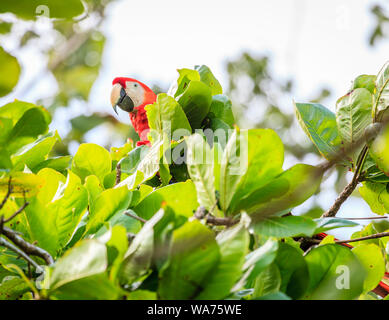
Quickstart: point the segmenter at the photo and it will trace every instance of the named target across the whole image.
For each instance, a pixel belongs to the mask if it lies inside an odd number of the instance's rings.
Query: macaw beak
[[[134,103],[132,99],[128,96],[124,88],[119,84],[115,84],[112,89],[111,96],[111,102],[113,109],[114,110],[116,114],[118,114],[117,110],[117,106],[121,109],[127,112],[132,112],[134,108]]]

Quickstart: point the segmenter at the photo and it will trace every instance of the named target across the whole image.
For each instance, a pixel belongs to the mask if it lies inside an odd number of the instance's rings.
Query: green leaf
[[[17,123],[27,110],[38,107],[35,104],[22,101],[15,99],[15,101],[7,104],[1,107],[0,108],[0,117],[12,119],[14,125]]]
[[[389,61],[385,63],[385,64],[382,68],[377,75],[376,81],[375,104],[373,112],[373,116],[379,117],[389,106]]]
[[[229,139],[222,156],[220,167],[220,181],[219,186],[220,190],[220,203],[221,209],[226,213],[233,197],[241,180],[241,178],[248,170],[248,131],[240,132],[235,130]]]
[[[89,206],[92,206],[95,202],[98,197],[104,190],[104,189],[99,179],[94,175],[89,175],[85,180],[85,186],[88,192],[88,200]]]
[[[322,172],[315,167],[303,164],[297,164],[279,175],[266,185],[254,191],[248,196],[240,201],[236,207],[234,212],[238,212],[244,209],[251,217],[254,223],[259,220],[274,214],[286,211],[302,203],[313,195],[320,185]]]
[[[136,236],[125,254],[120,273],[120,280],[121,284],[130,284],[148,271],[152,260],[154,249],[154,228],[164,215],[164,210],[161,209],[145,223],[143,227]]]
[[[285,293],[293,299],[297,299],[301,297],[306,291],[308,287],[309,282],[308,271],[307,265],[301,252],[301,250],[299,250],[294,247],[284,243],[279,243],[279,248],[275,262],[279,268],[282,280],[280,290]]]
[[[230,127],[232,127],[235,123],[234,114],[233,116],[232,108],[232,104],[230,100],[227,96],[221,94],[217,94],[212,97],[212,101],[209,112],[207,116],[209,118],[213,120],[217,119],[221,120]]]
[[[295,103],[296,113],[297,118],[303,130],[315,145],[322,155],[329,160],[333,158],[340,149],[341,141],[337,127],[335,114],[320,104],[304,103]]]
[[[197,70],[187,69],[188,68],[184,68],[182,69],[178,69],[179,76],[176,82],[172,84],[171,88],[169,90],[169,94],[175,98],[180,95],[185,91],[189,84],[192,80],[196,81],[200,81],[200,75]]]
[[[188,217],[191,217],[199,205],[197,201],[196,191],[195,186],[192,181],[188,180],[188,181],[173,184],[157,189],[146,196],[133,210],[141,217],[148,220],[153,214],[159,210],[164,202],[178,214]]]
[[[210,106],[212,101],[212,91],[210,87],[200,81],[191,81],[183,93],[176,98],[176,99],[181,106],[185,113],[192,129],[196,129],[201,127],[202,122],[210,110]]]
[[[386,125],[380,132],[376,138],[372,141],[369,147],[370,154],[380,170],[384,172],[389,177],[389,125]]]
[[[268,129],[252,129],[248,131],[248,147],[247,170],[241,177],[235,193],[231,201],[230,212],[235,212],[234,207],[244,198],[254,191],[264,186],[268,183],[275,177],[282,172],[282,166],[284,159],[284,147],[281,140],[275,131]]]
[[[145,157],[149,150],[149,146],[143,145],[137,147],[129,152],[128,155],[124,157],[119,161],[121,169],[122,174],[127,174],[129,175],[135,173],[138,166],[142,159]]]
[[[74,157],[72,163],[72,171],[76,173],[83,180],[90,175],[95,175],[103,182],[104,177],[111,172],[111,157],[109,152],[104,148],[95,144],[91,143],[85,143],[81,144]]]
[[[216,300],[225,298],[230,292],[233,286],[240,276],[242,272],[242,269],[248,249],[249,241],[249,235],[243,224],[238,224],[237,226],[225,230],[218,234],[216,240],[219,246],[221,255],[219,264],[218,264],[216,269],[211,273],[205,283],[205,287],[202,291],[195,299],[208,300]]]
[[[163,152],[163,140],[153,142],[153,145],[149,148],[147,153],[142,159],[137,166],[136,171],[118,184],[114,187],[117,188],[126,185],[129,190],[133,190],[142,183],[152,178],[158,171],[160,167],[160,160],[162,156]]]
[[[295,216],[287,216],[285,217],[275,217],[267,218],[253,225],[254,232],[262,236],[268,236],[280,238],[303,236],[311,237],[316,229],[316,223],[312,219],[303,217]]]
[[[81,184],[81,180],[69,170],[65,185],[60,177],[55,175],[52,171],[47,171],[41,173],[41,177],[55,179],[55,184],[52,180],[49,185],[44,186],[47,196],[53,195],[55,189],[56,190],[53,198],[48,203],[43,202],[50,200],[43,195],[36,199],[32,200],[25,210],[29,229],[33,241],[37,241],[39,246],[50,252],[52,255],[56,255],[59,249],[63,248],[71,238],[87,207],[88,201],[88,197],[86,189]]]
[[[147,105],[145,108],[150,129],[151,129],[150,136],[154,137],[155,133],[157,133],[157,139],[165,134],[171,136],[178,130],[185,131],[186,136],[190,134],[192,130],[189,123],[184,111],[174,98],[170,96],[165,93],[161,93],[157,95],[157,99],[155,103]],[[153,129],[155,132],[153,134]]]
[[[211,88],[212,92],[212,95],[216,95],[224,93],[223,92],[222,88],[219,82],[215,77],[209,68],[205,65],[202,65],[198,66],[199,65],[195,66],[195,70],[197,70],[200,76],[200,80]]]
[[[16,85],[19,79],[21,68],[16,58],[8,53],[0,46],[0,68],[3,75],[0,79],[0,98],[10,93]],[[0,12],[4,12],[4,2],[1,7]]]
[[[201,135],[196,133],[186,139],[187,149],[187,166],[189,174],[196,187],[197,195],[199,204],[203,206],[210,211],[214,208],[216,204],[214,180],[213,169],[214,171],[213,162],[213,155],[208,144]]]
[[[359,260],[365,269],[367,274],[364,283],[364,287],[363,292],[367,292],[375,289],[385,274],[385,261],[381,251],[380,247],[374,244],[362,244],[357,247],[352,249],[352,251],[356,256]]]
[[[337,109],[336,114],[336,118],[338,127],[338,131],[343,141],[347,145],[352,145],[360,141],[364,134],[365,128],[372,122],[372,118],[371,114],[372,110],[372,94],[367,89],[361,88],[357,88],[352,91],[338,100],[336,106]]]
[[[65,173],[67,168],[68,169],[71,162],[72,158],[71,156],[62,156],[58,157],[50,158],[46,160],[45,160],[37,165],[30,169],[34,172],[39,172],[41,169],[46,168],[51,168],[62,173]]]
[[[235,291],[239,290],[246,286],[252,287],[253,286],[258,275],[268,267],[272,264],[277,255],[277,252],[279,247],[278,243],[275,239],[269,238],[263,245],[249,253],[246,257],[242,270],[244,273],[240,280],[237,283],[232,290]]]
[[[260,273],[258,277],[255,280],[253,296],[254,298],[266,296],[272,294],[279,292],[281,285],[281,275],[279,269],[275,263],[273,263]]]
[[[15,276],[8,276],[3,279],[0,283],[0,300],[13,300],[20,299],[22,295],[30,289],[26,281],[19,277]]]
[[[32,143],[26,145],[20,149],[11,157],[14,168],[12,169],[15,171],[19,171],[23,170],[26,165],[29,168],[33,168],[45,160],[46,160],[49,153],[52,149],[56,142],[60,140],[59,134],[55,131],[42,136]]]
[[[132,194],[126,187],[119,187],[121,188],[110,189],[103,191],[95,200],[91,205],[87,223],[86,228],[86,232],[90,234],[94,233],[108,220],[118,212],[126,210],[131,202]]]
[[[359,188],[359,191],[362,197],[367,203],[372,211],[373,212],[380,215],[383,215],[389,212],[389,194],[387,191],[385,184],[368,182],[364,182],[362,187]]]
[[[84,278],[99,274],[105,271],[107,267],[107,250],[104,244],[96,240],[83,240],[67,251],[66,254],[57,260],[50,275],[47,273],[48,279],[44,279],[49,286],[49,290],[52,291],[71,282]]]
[[[10,32],[13,24],[10,22],[1,21],[0,24],[0,34],[6,34]]]
[[[43,168],[45,169],[40,170],[37,175],[44,180],[44,183],[40,193],[37,195],[37,199],[44,204],[46,204],[52,201],[57,192],[60,183],[62,184],[66,184],[66,177],[64,176],[60,173],[52,169],[48,168]]]
[[[216,268],[220,258],[219,248],[215,240],[213,232],[199,222],[200,221],[185,222],[185,224],[173,232],[172,242],[169,254],[170,258],[168,263],[160,273],[160,279],[158,288],[158,292],[161,299],[193,299],[205,284],[208,274]]]
[[[12,197],[22,198],[23,196],[30,197],[38,193],[41,189],[44,183],[44,181],[37,175],[30,173],[16,172],[11,174]],[[4,196],[8,192],[9,186],[9,182],[10,176],[6,177],[0,178],[0,196]]]
[[[315,229],[314,234],[316,234],[328,231],[333,229],[347,227],[354,227],[359,225],[359,224],[352,221],[346,219],[336,218],[320,218],[314,220],[317,224],[317,228]]]
[[[304,296],[305,299],[316,300],[349,300],[357,298],[363,291],[364,280],[366,277],[366,272],[356,256],[346,247],[335,244],[328,244],[314,248],[304,257],[309,270],[309,288],[307,292]]]
[[[367,89],[371,94],[374,94],[375,92],[376,86],[375,84],[376,80],[376,76],[374,75],[360,75],[354,80],[352,89],[363,88]]]
[[[48,15],[49,18],[64,18],[68,19],[82,14],[84,11],[84,6],[80,0],[70,0],[65,3],[61,1],[53,0],[21,0],[16,2],[9,0],[3,0],[0,10],[1,13],[11,12],[24,19],[28,19],[32,20],[41,15]]]
[[[119,299],[119,295],[121,292],[120,288],[113,283],[108,277],[106,273],[102,273],[91,276],[82,278],[65,284],[50,293],[50,298],[58,300],[115,300]]]

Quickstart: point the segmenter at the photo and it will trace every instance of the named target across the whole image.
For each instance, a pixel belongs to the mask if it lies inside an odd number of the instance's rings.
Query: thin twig
[[[224,217],[215,217],[206,210],[204,206],[199,206],[194,214],[195,218],[200,220],[205,218],[206,223],[214,225],[219,225],[219,226],[223,225],[228,227],[234,225],[240,221],[238,220],[233,220],[232,218]]]
[[[26,208],[29,204],[29,202],[25,202],[17,211],[8,218],[3,220],[3,223],[6,223],[10,221],[14,218]]]
[[[0,205],[0,210],[1,210],[7,201],[12,192],[12,188],[13,190],[11,183],[11,178],[12,180],[11,176],[8,181],[8,188],[7,193],[2,201]]]
[[[0,231],[3,234],[16,245],[27,254],[40,257],[45,260],[45,262],[49,265],[53,264],[54,262],[53,258],[51,256],[48,252],[43,249],[36,246],[26,241],[13,230],[6,227],[3,227]]]
[[[348,198],[350,196],[357,186],[359,182],[359,179],[352,179],[352,180],[344,189],[339,195],[332,206],[321,216],[322,218],[329,217],[334,217],[337,213],[339,210],[341,206]]]
[[[345,240],[337,240],[334,242],[338,244],[355,242],[361,241],[375,239],[385,237],[389,237],[389,232],[381,232],[383,233],[379,233],[371,235],[353,239]],[[311,242],[315,243],[319,243],[323,240],[315,239],[305,239]]]
[[[13,244],[5,240],[4,238],[0,237],[0,245],[9,249],[13,251],[23,258],[29,263],[35,267],[38,272],[43,272],[43,269],[33,260],[24,252],[17,247]]]
[[[116,167],[116,178],[115,185],[118,185],[120,183],[121,177],[121,165],[119,162]]]
[[[139,221],[143,223],[145,223],[148,221],[144,219],[129,212],[130,211],[125,211],[124,214]]]
[[[352,220],[371,220],[388,219],[389,217],[387,216],[379,216],[375,217],[376,216],[372,217],[337,217],[337,219]],[[333,218],[331,217],[323,217],[326,218]]]

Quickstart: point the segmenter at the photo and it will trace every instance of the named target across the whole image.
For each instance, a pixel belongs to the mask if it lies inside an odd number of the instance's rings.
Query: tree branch
[[[3,227],[0,231],[3,234],[22,250],[26,254],[40,257],[45,260],[45,262],[49,265],[53,264],[54,262],[53,258],[51,256],[48,252],[43,249],[36,246],[26,241],[21,237],[13,230],[6,227]]]
[[[232,218],[226,217],[215,217],[211,214],[202,206],[199,206],[194,215],[195,218],[200,220],[204,218],[207,224],[217,225],[221,226],[222,225],[229,227],[234,225],[238,223],[240,221],[238,220],[233,220]]]
[[[17,211],[8,218],[7,219],[3,219],[2,223],[6,223],[10,221],[14,218],[26,208],[29,204],[29,202],[25,202]]]
[[[143,223],[145,223],[148,221],[144,219],[129,212],[130,211],[125,211],[124,214]]]
[[[353,239],[345,240],[336,240],[335,243],[340,244],[345,243],[349,243],[367,240],[375,239],[385,237],[389,237],[389,232],[381,232],[383,233],[379,233],[371,235]],[[319,243],[323,240],[315,239],[305,239],[311,242],[315,243]]]
[[[119,162],[116,167],[116,178],[115,185],[119,184],[121,179],[121,165]]]
[[[348,198],[350,196],[357,186],[359,182],[359,179],[353,179],[344,189],[339,195],[336,199],[333,205],[321,216],[322,218],[327,217],[334,217],[337,213],[339,210],[341,206]]]
[[[4,238],[0,237],[0,246],[3,246],[13,251],[23,258],[30,264],[34,266],[38,272],[43,272],[43,269],[33,260],[25,253],[17,247],[11,243],[5,240]]]

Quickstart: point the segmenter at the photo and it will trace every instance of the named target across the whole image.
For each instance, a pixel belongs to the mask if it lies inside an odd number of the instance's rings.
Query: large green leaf
[[[197,195],[199,204],[203,206],[210,211],[215,208],[216,202],[213,169],[214,171],[213,162],[213,155],[208,144],[201,135],[197,133],[186,139],[187,149],[187,166],[189,174],[196,187]]]
[[[368,182],[364,182],[362,187],[359,188],[359,191],[364,200],[368,203],[372,212],[382,215],[389,212],[389,194],[385,184]]]
[[[385,63],[385,64],[382,68],[377,75],[376,82],[375,104],[373,112],[375,112],[372,114],[377,117],[384,113],[389,106],[389,61]]]
[[[334,217],[336,218],[321,218],[313,220],[317,223],[317,226],[314,232],[314,234],[316,234],[328,231],[333,229],[347,227],[354,227],[359,225],[358,223],[345,219],[338,218]]]
[[[279,292],[281,285],[281,275],[279,269],[275,263],[273,263],[260,273],[258,277],[255,280],[254,288],[253,297],[256,298]]]
[[[193,299],[204,285],[208,275],[216,268],[220,258],[219,248],[215,239],[212,231],[198,221],[192,221],[185,224],[173,232],[172,242],[169,255],[170,256],[168,264],[163,269],[160,273],[160,277],[158,291],[161,299]]]
[[[176,134],[176,130],[180,130],[186,134],[186,136],[190,134],[192,130],[189,123],[187,118],[182,108],[173,97],[170,96],[165,93],[158,94],[156,102],[145,107],[147,113],[147,117],[150,129],[155,131],[157,133],[156,138],[161,137],[165,132],[169,136]],[[155,133],[151,132],[151,137],[155,138]]]
[[[69,282],[61,286],[50,293],[50,298],[57,300],[115,300],[119,299],[119,294],[123,294],[120,288],[111,281],[106,273],[102,273],[94,275],[88,277],[84,277],[74,281]]]
[[[196,189],[194,183],[189,180],[187,181],[173,184],[157,189],[146,196],[133,210],[140,216],[146,219],[148,219],[161,208],[163,202],[164,202],[177,213],[190,218],[199,205],[196,195]]]
[[[46,160],[50,151],[51,151],[56,142],[60,140],[59,134],[55,131],[42,136],[32,143],[26,145],[20,149],[11,157],[13,165],[13,170],[18,171],[23,170],[26,165],[29,168],[34,168],[40,163]]]
[[[337,102],[336,118],[338,127],[338,131],[343,141],[347,145],[353,145],[359,142],[363,136],[365,128],[372,122],[372,115],[371,117],[373,97],[371,93],[366,89],[362,88],[357,88],[346,95],[340,98]]]
[[[120,271],[120,282],[123,284],[131,284],[135,280],[147,272],[151,264],[154,250],[154,228],[164,215],[164,210],[160,209],[154,216],[145,223],[143,227],[136,236],[125,254]]]
[[[212,91],[212,95],[216,95],[224,93],[223,92],[222,88],[219,82],[215,77],[209,68],[205,65],[200,65],[195,66],[195,70],[197,70],[200,76],[200,80],[206,84],[210,87]]]
[[[13,300],[20,299],[24,293],[28,291],[30,288],[24,279],[21,278],[16,276],[10,276],[0,281],[0,300]]]
[[[284,159],[284,148],[281,140],[273,130],[269,129],[252,129],[248,131],[248,147],[247,170],[244,174],[240,176],[240,180],[235,193],[231,201],[229,212],[235,212],[234,207],[244,198],[254,191],[261,188],[268,183],[275,177],[282,172],[282,166]]]
[[[275,217],[267,218],[253,225],[254,232],[262,236],[270,236],[280,238],[290,237],[303,236],[311,237],[316,229],[316,223],[312,219],[303,217],[295,216],[288,216],[284,217]]]
[[[389,125],[386,125],[380,132],[376,138],[372,141],[369,147],[370,153],[371,156],[380,170],[384,172],[389,177]]]
[[[86,228],[86,232],[91,234],[95,232],[108,220],[118,212],[123,211],[127,209],[131,201],[132,195],[125,186],[118,188],[105,190],[97,196],[95,200],[92,204],[89,209],[89,214],[87,223]]]
[[[68,19],[80,15],[84,12],[84,6],[80,0],[70,0],[65,3],[61,1],[55,0],[21,0],[17,2],[10,0],[3,0],[0,10],[1,13],[10,12],[24,19],[34,19],[40,15],[46,16],[50,18],[66,18]]]
[[[309,282],[308,271],[307,265],[301,252],[296,248],[292,246],[285,243],[279,243],[279,249],[275,261],[280,271],[282,281],[281,282],[280,291],[285,293],[293,299],[297,299],[301,297],[306,291],[308,287]]]
[[[163,154],[164,142],[162,139],[153,143],[153,145],[149,149],[147,153],[138,164],[135,172],[122,181],[114,187],[117,188],[126,185],[129,190],[133,190],[142,183],[148,180],[153,177],[158,171],[160,167],[160,160]]]
[[[185,113],[192,129],[196,129],[201,127],[202,122],[209,111],[212,100],[212,91],[210,87],[200,81],[191,81],[188,85],[184,92],[176,98],[176,99],[181,106]]]
[[[8,53],[0,46],[0,68],[3,76],[0,79],[0,97],[4,96],[11,92],[17,83],[19,78],[21,69],[17,59]],[[4,8],[4,2],[1,6],[0,12],[2,12]]]
[[[241,180],[241,177],[248,171],[248,132],[246,131],[240,132],[235,130],[229,139],[222,156],[220,167],[220,180],[219,184],[220,192],[220,203],[221,209],[226,213],[233,197]]]
[[[304,103],[295,103],[296,115],[302,128],[315,145],[319,151],[325,158],[330,159],[339,151],[341,143],[341,139],[338,132],[335,114],[320,104]]]
[[[56,182],[51,181],[43,187],[48,195],[55,195],[51,200],[44,195],[40,196],[32,201],[25,209],[32,240],[37,242],[39,246],[49,251],[52,255],[56,255],[60,249],[64,247],[71,238],[87,207],[88,203],[88,195],[78,176],[69,171],[66,183],[62,183],[62,178],[47,170],[53,170],[49,168],[39,174],[45,179],[52,179]]]
[[[0,178],[0,196],[5,196],[9,189],[10,180],[11,178],[12,193],[12,197],[17,197],[21,198],[25,196],[28,197],[34,196],[36,194],[42,189],[44,182],[41,178],[34,174],[30,173],[16,172],[8,176]]]
[[[366,273],[363,266],[355,255],[346,247],[335,244],[327,244],[315,248],[308,253],[305,258],[309,271],[309,288],[307,292],[304,296],[304,299],[317,300],[348,300],[357,298],[362,292]]]
[[[205,287],[202,291],[195,299],[202,299],[206,300],[215,299],[223,299],[229,294],[233,286],[238,279],[242,272],[242,269],[248,249],[249,241],[249,235],[242,223],[232,228],[227,229],[218,234],[216,240],[219,246],[221,255],[219,263],[215,271],[211,273],[205,283]]]
[[[207,116],[210,120],[217,119],[221,120],[225,123],[230,127],[232,127],[235,123],[234,114],[233,116],[232,108],[232,104],[230,100],[227,96],[220,94],[212,96],[212,101],[209,112]]]
[[[286,211],[302,203],[313,195],[317,190],[320,184],[322,172],[315,167],[303,164],[298,164],[280,174],[266,185],[254,191],[248,196],[240,201],[235,208],[234,212],[238,212],[244,210],[249,214],[254,222],[274,214]]]
[[[91,143],[85,143],[80,145],[73,159],[72,166],[72,171],[79,175],[83,181],[87,176],[92,175],[96,175],[102,182],[106,174],[111,173],[111,157],[109,152],[104,148],[98,145]]]
[[[363,266],[365,268],[367,275],[364,282],[364,288],[363,292],[367,292],[376,288],[379,283],[385,274],[385,261],[381,251],[380,247],[374,244],[362,244],[352,250]]]
[[[191,80],[198,81],[200,80],[200,75],[197,70],[188,69],[186,68],[182,68],[184,69],[179,69],[177,70],[179,74],[177,81],[173,83],[170,89],[169,90],[169,94],[175,98],[183,93],[186,89],[189,84]]]
[[[65,255],[58,259],[55,264],[51,273],[46,273],[47,277],[44,284],[48,286],[49,291],[53,291],[60,287],[77,280],[99,274],[105,271],[107,267],[107,250],[104,244],[96,240],[84,240],[67,251]]]
[[[356,78],[355,79],[353,83],[353,88],[351,89],[363,88],[367,89],[371,94],[374,94],[376,89],[376,76],[374,75],[361,75]]]
[[[263,245],[247,254],[242,269],[244,273],[240,280],[236,284],[232,290],[235,291],[239,290],[246,286],[250,287],[254,286],[256,277],[268,267],[272,264],[276,257],[279,246],[277,241],[273,238],[269,238]]]

